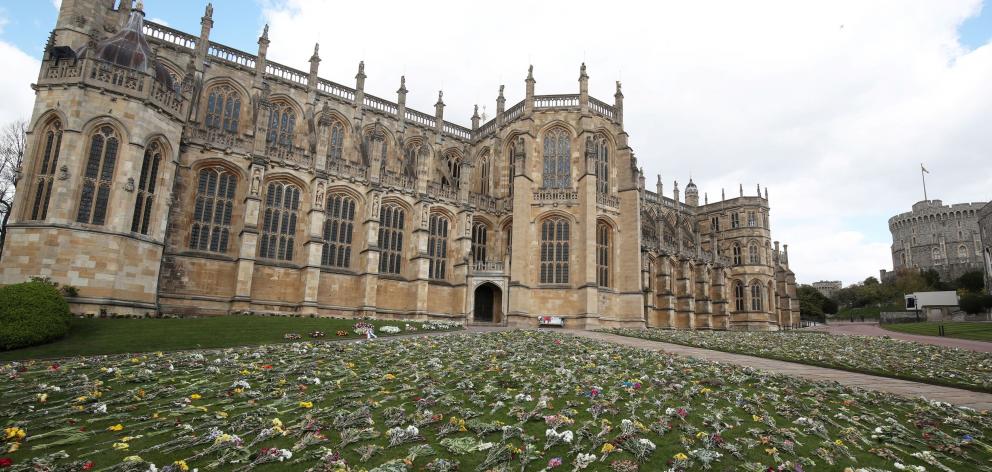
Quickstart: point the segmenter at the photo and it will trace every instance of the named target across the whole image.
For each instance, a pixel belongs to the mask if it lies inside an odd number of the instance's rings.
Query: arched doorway
[[[502,293],[499,287],[491,283],[483,283],[476,288],[474,295],[473,322],[493,323],[499,322],[501,317],[502,301]]]

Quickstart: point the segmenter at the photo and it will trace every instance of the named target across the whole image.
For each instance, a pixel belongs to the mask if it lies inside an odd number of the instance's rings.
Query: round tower
[[[698,189],[691,177],[689,182],[685,189],[685,203],[690,206],[699,206],[699,200]]]

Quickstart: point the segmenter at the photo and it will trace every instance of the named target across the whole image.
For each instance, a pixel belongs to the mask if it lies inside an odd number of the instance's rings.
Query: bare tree
[[[22,167],[26,144],[26,121],[18,120],[5,125],[0,131],[0,257],[2,254],[7,233],[7,225],[13,203],[16,187],[21,175]]]

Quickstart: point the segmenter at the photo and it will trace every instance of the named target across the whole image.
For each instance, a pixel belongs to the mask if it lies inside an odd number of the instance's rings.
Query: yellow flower
[[[777,449],[773,447],[771,448],[769,448],[765,449],[765,452],[769,455],[774,455],[778,453]]]
[[[128,456],[123,459],[123,462],[143,462],[143,460],[140,456],[134,455],[130,456]]]
[[[4,429],[5,439],[9,440],[20,441],[26,437],[26,431],[18,427],[9,427]]]
[[[712,389],[708,388],[709,387],[705,387],[700,390],[701,395],[702,394],[705,395],[712,392]]]
[[[760,422],[762,419],[762,417],[756,415],[752,415],[752,417],[753,421],[758,422]]]
[[[279,418],[274,418],[271,422],[272,426],[276,428],[280,428],[284,425],[283,424]]]
[[[834,442],[836,446],[843,446],[844,444],[842,440],[840,439],[838,439],[834,441]]]
[[[215,416],[218,418],[226,418],[230,415],[227,412],[219,411],[215,413]]]
[[[178,460],[180,461],[175,461],[174,463],[181,472],[187,472],[189,471],[189,467],[185,461],[186,460]]]
[[[301,408],[309,409],[313,407],[313,403],[309,401],[302,401],[298,403]]]
[[[21,443],[17,442],[12,442],[14,443],[11,443],[8,450],[7,449],[7,453],[13,453],[20,449],[19,448]]]
[[[349,363],[346,363],[346,368],[351,369],[355,368],[355,364],[351,362],[347,362]]]
[[[39,403],[45,403],[47,402],[48,394],[46,393],[40,393],[42,394],[38,394],[37,396]]]
[[[615,450],[615,446],[614,446],[610,443],[605,443],[602,447],[601,449],[601,453],[605,454],[609,454]]]
[[[696,437],[697,439],[701,439],[706,436],[706,433],[701,431],[699,432],[697,432]]]
[[[190,398],[192,400],[198,400],[202,398],[203,397],[199,394],[193,393],[195,394],[190,395],[189,399]]]
[[[384,380],[395,380],[396,378],[396,376],[395,375],[391,373],[387,373],[384,378],[386,379]]]
[[[674,455],[674,459],[681,461],[684,461],[688,459],[688,456],[685,454],[680,452]]]
[[[121,424],[115,424],[117,425],[110,426],[107,431],[118,432],[124,429],[124,426]]]
[[[120,442],[122,443],[114,443],[112,447],[116,450],[126,450],[130,447],[128,443],[124,443]]]

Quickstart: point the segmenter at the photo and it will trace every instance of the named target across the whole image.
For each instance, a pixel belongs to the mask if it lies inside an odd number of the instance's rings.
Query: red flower
[[[83,465],[83,470],[92,470],[95,465],[93,461],[86,461]]]
[[[60,364],[58,363],[54,363],[50,366],[50,370],[55,371],[59,369],[60,368]]]
[[[13,460],[7,457],[4,457],[0,458],[0,468],[5,468],[9,467],[13,464]]]
[[[262,369],[266,370],[270,370],[274,367],[271,365],[264,365],[263,364]]]

